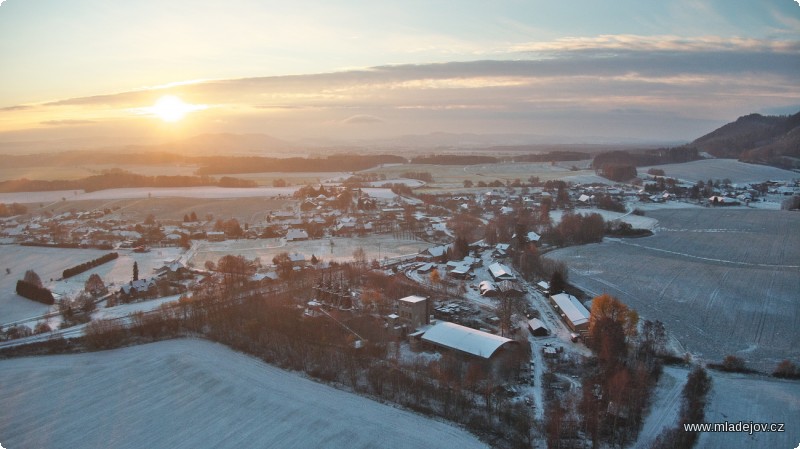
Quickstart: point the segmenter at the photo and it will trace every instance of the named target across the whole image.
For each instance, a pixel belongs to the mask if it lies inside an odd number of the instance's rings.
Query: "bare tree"
[[[101,277],[96,272],[90,275],[85,284],[84,289],[86,292],[94,296],[99,296],[103,294],[107,293],[107,289]]]

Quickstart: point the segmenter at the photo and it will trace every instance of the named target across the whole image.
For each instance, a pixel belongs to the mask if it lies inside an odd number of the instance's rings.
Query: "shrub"
[[[30,283],[23,280],[18,280],[16,286],[16,293],[21,296],[44,304],[51,305],[55,303],[52,293],[47,289]]]
[[[787,359],[780,362],[772,374],[775,377],[793,379],[800,378],[800,368],[796,365]]]

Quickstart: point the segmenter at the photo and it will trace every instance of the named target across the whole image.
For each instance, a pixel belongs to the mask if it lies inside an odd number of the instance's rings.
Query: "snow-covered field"
[[[0,193],[0,203],[34,203],[47,202],[70,201],[157,198],[179,197],[188,198],[247,198],[252,197],[275,198],[283,198],[290,197],[298,190],[300,186],[279,187],[225,188],[221,187],[208,186],[204,187],[147,188],[128,188],[110,189],[91,192],[71,191]],[[362,190],[375,198],[392,199],[397,196],[387,188],[370,187]]]
[[[645,216],[635,215],[631,213],[622,213],[595,208],[578,208],[573,211],[573,213],[586,215],[594,213],[601,215],[606,222],[618,220],[631,224],[634,228],[647,229],[653,230],[657,224],[657,220],[651,217]],[[562,216],[564,211],[560,210],[550,211],[550,217],[554,224],[560,222]]]
[[[645,449],[666,429],[676,425],[682,402],[682,391],[687,379],[688,370],[669,366],[665,366],[653,397],[648,414],[644,421],[636,443],[631,446],[637,449]]]
[[[666,176],[692,182],[701,180],[705,181],[709,179],[716,180],[730,179],[732,183],[762,182],[768,180],[778,181],[783,180],[790,180],[800,178],[800,174],[790,171],[768,166],[745,163],[732,159],[707,159],[684,163],[660,165],[651,167],[641,167],[636,170],[640,173],[647,173],[648,169],[653,168],[664,170]]]
[[[548,253],[548,257],[565,261],[570,268],[570,280],[592,294],[611,293],[633,307],[646,319],[661,320],[686,350],[711,361],[718,361],[728,354],[735,354],[745,359],[752,368],[770,372],[780,360],[800,357],[800,258],[800,214],[782,211],[705,209],[667,209],[648,212],[648,216],[658,220],[654,236],[636,239],[606,239],[603,243],[565,248]]]
[[[314,255],[320,260],[329,261],[352,261],[354,251],[358,248],[363,248],[368,260],[389,258],[417,253],[421,250],[430,247],[429,243],[417,240],[396,239],[389,235],[367,235],[369,236],[348,238],[339,237],[290,242],[286,242],[282,239],[236,240],[231,240],[223,242],[211,242],[201,241],[197,242],[190,261],[197,267],[202,267],[207,259],[216,263],[218,259],[227,254],[241,255],[249,259],[260,257],[263,264],[271,264],[273,257],[283,252],[304,254],[307,261]]]
[[[165,261],[177,259],[183,250],[176,248],[164,248],[154,249],[148,253],[135,253],[125,250],[116,250],[120,257],[107,263],[62,281],[57,281],[61,276],[64,269],[95,259],[112,251],[85,249],[66,249],[22,246],[16,245],[2,245],[0,249],[0,324],[38,316],[48,312],[52,307],[16,295],[15,288],[17,280],[22,279],[26,270],[33,269],[41,278],[45,287],[49,288],[56,295],[73,295],[83,290],[85,282],[91,274],[98,273],[109,289],[117,288],[132,279],[132,269],[134,261],[138,263],[140,278],[152,276],[153,269],[163,266]],[[11,268],[11,273],[6,275],[6,268]]]
[[[735,423],[742,422],[777,423],[785,423],[785,431],[781,433],[725,433],[702,433],[695,447],[744,448],[796,448],[800,441],[800,383],[796,381],[787,381],[726,373],[712,372],[713,383],[704,420],[709,423]]]
[[[58,447],[67,448],[314,448],[360,448],[377,447],[410,448],[431,447],[460,449],[486,447],[476,437],[454,426],[401,410],[317,383],[271,366],[217,344],[199,340],[175,340],[109,351],[83,354],[0,360],[0,444],[8,448]]]
[[[800,440],[800,429],[797,418],[800,414],[800,383],[763,377],[708,371],[712,378],[712,389],[708,396],[708,404],[705,410],[705,423],[735,423],[741,422],[776,423],[786,423],[785,432],[781,433],[701,433],[696,448],[794,448]],[[660,380],[648,415],[645,420],[637,442],[631,447],[645,449],[664,429],[676,426],[682,400],[682,389],[685,384],[689,370],[684,368],[666,366]]]

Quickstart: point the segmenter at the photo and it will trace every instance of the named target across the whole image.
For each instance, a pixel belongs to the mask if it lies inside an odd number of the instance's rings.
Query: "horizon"
[[[350,144],[438,134],[530,137],[519,141],[501,139],[494,144],[624,143],[651,144],[688,142],[747,114],[781,115],[800,111],[800,88],[794,80],[800,68],[800,7],[792,0],[740,5],[716,1],[683,0],[648,6],[629,1],[603,6],[584,1],[574,8],[541,2],[485,4],[469,1],[452,10],[444,6],[361,5],[354,3],[332,7],[320,2],[297,6],[246,1],[230,4],[175,2],[166,7],[155,2],[109,5],[97,0],[82,0],[65,5],[49,0],[44,8],[17,0],[7,0],[0,5],[0,53],[7,65],[0,78],[6,88],[0,96],[0,143],[46,141],[55,147],[71,140],[89,148],[107,146],[106,140],[126,145],[165,143],[203,134],[263,134],[287,141]]]

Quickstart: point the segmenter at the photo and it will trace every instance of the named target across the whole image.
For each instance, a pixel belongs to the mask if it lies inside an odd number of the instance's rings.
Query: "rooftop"
[[[487,359],[491,357],[500,347],[509,342],[514,341],[507,338],[448,322],[439,322],[426,331],[422,339],[431,343],[453,349]]]

